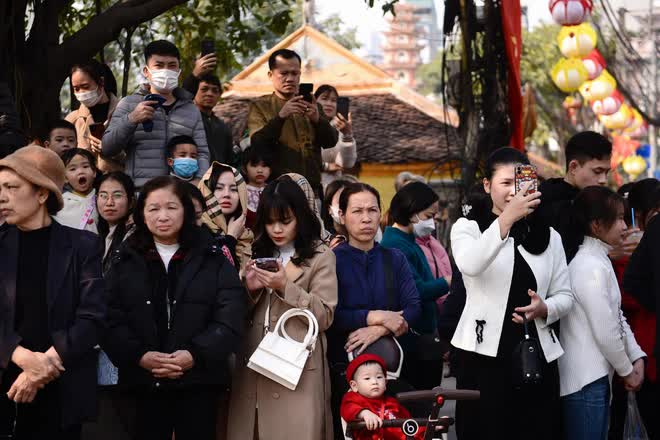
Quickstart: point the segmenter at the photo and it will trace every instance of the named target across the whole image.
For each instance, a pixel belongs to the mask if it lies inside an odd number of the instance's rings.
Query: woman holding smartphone
[[[117,88],[115,79],[110,68],[94,59],[87,62],[74,65],[71,71],[71,84],[76,98],[80,103],[80,107],[69,114],[65,119],[75,125],[78,139],[78,147],[92,151],[97,158],[98,169],[102,172],[123,171],[123,157],[105,158],[100,157],[102,147],[101,140],[107,124],[119,101],[116,95]]]
[[[320,240],[320,221],[310,208],[304,193],[292,179],[285,176],[269,184],[264,191],[258,210],[255,229],[256,238],[252,248],[254,258],[278,258],[274,265],[271,260],[251,261],[247,264],[246,279],[251,310],[247,332],[234,377],[229,414],[228,439],[233,440],[267,439],[272,440],[309,439],[332,440],[329,371],[326,357],[327,343],[325,333],[332,323],[337,302],[337,282],[334,253]],[[282,314],[292,308],[309,309],[319,323],[319,335],[315,347],[308,358],[296,389],[293,391],[247,367],[247,362],[263,338],[265,321],[272,330]],[[308,330],[307,320],[294,319],[287,321],[285,331],[295,340],[302,341]]]
[[[357,147],[356,142],[353,136],[351,112],[347,112],[343,114],[338,111],[338,103],[343,99],[347,110],[348,106],[348,98],[340,98],[335,87],[326,84],[318,87],[314,95],[321,106],[326,117],[331,121],[331,125],[337,129],[339,137],[335,147],[324,149],[322,153],[323,166],[322,183],[324,187],[337,178],[341,176],[344,169],[352,168],[355,164],[357,157]]]
[[[563,246],[557,232],[536,220],[533,213],[541,202],[541,193],[527,193],[533,182],[528,182],[516,193],[515,170],[516,164],[529,164],[527,156],[512,148],[502,148],[492,153],[486,163],[483,184],[484,190],[490,197],[490,203],[485,206],[473,206],[466,218],[460,218],[454,225],[451,232],[452,248],[457,267],[461,271],[466,291],[466,303],[451,343],[458,348],[457,388],[480,390],[481,396],[478,402],[458,402],[456,411],[457,433],[460,440],[481,440],[486,438],[527,439],[559,439],[557,418],[560,412],[557,359],[564,353],[551,325],[570,311],[574,303]],[[530,337],[539,340],[541,351],[539,355],[541,379],[537,384],[520,384],[514,381],[514,373],[520,366],[521,356],[514,354],[517,345],[525,339],[522,315],[528,320]],[[514,418],[515,423],[502,422]]]

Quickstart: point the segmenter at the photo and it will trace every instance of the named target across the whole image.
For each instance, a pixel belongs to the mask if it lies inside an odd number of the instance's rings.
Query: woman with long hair
[[[300,187],[290,177],[283,177],[270,183],[264,191],[257,213],[254,242],[252,252],[254,258],[277,258],[277,267],[271,271],[258,267],[254,259],[248,263],[245,276],[250,298],[251,310],[246,338],[233,381],[229,415],[230,424],[228,434],[230,440],[262,439],[287,440],[293,438],[327,440],[332,439],[332,425],[330,415],[330,390],[328,364],[326,357],[327,343],[325,333],[332,323],[337,302],[337,283],[334,253],[320,240],[321,225]],[[293,308],[309,309],[319,323],[319,335],[295,390],[291,390],[247,367],[247,361],[264,337],[264,322],[273,328],[282,314]],[[309,329],[305,319],[288,320],[285,329],[291,338],[301,342]]]
[[[612,375],[615,371],[623,379],[626,390],[638,391],[644,379],[644,353],[639,346],[621,310],[621,295],[615,273],[608,255],[611,248],[622,244],[627,226],[624,220],[624,199],[606,187],[591,186],[581,191],[574,201],[572,225],[582,238],[578,251],[568,267],[577,305],[562,319],[560,337],[565,353],[559,360],[560,385],[565,439],[601,440],[607,438]]]
[[[483,185],[491,203],[473,206],[467,215],[456,222],[451,231],[452,249],[456,264],[462,275],[466,291],[466,304],[451,342],[458,349],[457,388],[478,390],[482,393],[478,402],[457,402],[456,417],[458,438],[462,440],[501,439],[557,439],[560,435],[556,418],[560,411],[557,360],[564,352],[551,325],[567,314],[574,303],[561,236],[533,215],[541,200],[540,192],[527,192],[532,182],[528,182],[518,193],[515,188],[515,168],[517,164],[529,164],[527,157],[517,150],[508,147],[495,150],[486,161]],[[516,348],[525,338],[523,322],[529,320],[529,336],[539,342],[541,352],[538,358],[540,378],[534,383],[523,383],[521,375],[516,375],[523,361]],[[515,423],[501,422],[515,416]]]

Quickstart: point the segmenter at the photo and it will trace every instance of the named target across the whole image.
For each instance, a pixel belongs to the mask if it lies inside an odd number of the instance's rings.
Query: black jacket
[[[58,380],[61,398],[62,422],[64,426],[76,424],[94,417],[96,412],[97,354],[94,348],[98,341],[105,313],[105,293],[101,270],[102,246],[97,236],[89,232],[70,228],[53,221],[50,239],[48,268],[34,268],[34,270],[47,270],[48,325],[53,344],[61,358],[66,369]],[[8,226],[0,235],[0,375],[9,367],[13,353],[21,340],[14,327],[16,304],[16,281],[18,254],[18,232],[15,226]]]
[[[623,289],[637,299],[642,306],[648,310],[657,314],[660,303],[660,216],[656,216],[650,221],[638,246],[630,258],[625,270],[623,280]],[[656,318],[656,343],[654,349],[655,356],[660,356],[660,340],[657,336],[660,322]]]
[[[214,115],[213,113],[209,114],[200,111],[206,134],[210,158],[210,163],[217,162],[230,165],[237,168],[241,166],[240,159],[234,154],[233,147],[233,136],[231,128],[222,120]],[[197,95],[200,80],[191,74],[182,82],[182,87],[194,95]]]
[[[579,192],[579,189],[565,182],[563,178],[553,178],[545,181],[540,184],[539,189],[541,193],[541,203],[536,213],[544,223],[553,228],[560,234],[566,255],[568,264],[577,253],[582,237],[575,233],[575,229],[572,225],[572,203]]]
[[[102,347],[119,370],[119,383],[131,386],[150,386],[225,385],[229,383],[227,364],[228,356],[237,349],[244,329],[247,309],[246,296],[235,268],[227,261],[221,249],[200,228],[195,245],[187,250],[176,272],[174,299],[171,309],[171,327],[164,342],[159,341],[156,304],[166,293],[157,289],[151,274],[149,256],[134,249],[129,238],[113,256],[113,264],[106,278],[110,298],[108,308],[107,332],[103,340]],[[195,365],[178,380],[164,380],[154,378],[151,373],[139,366],[140,359],[147,351],[157,351],[171,353],[178,350],[189,350],[193,356]]]

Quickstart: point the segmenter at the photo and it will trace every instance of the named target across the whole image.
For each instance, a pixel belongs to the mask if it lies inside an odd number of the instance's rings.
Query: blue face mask
[[[184,178],[189,178],[195,175],[199,169],[197,160],[192,158],[175,158],[173,162],[172,168],[174,173],[178,176]]]

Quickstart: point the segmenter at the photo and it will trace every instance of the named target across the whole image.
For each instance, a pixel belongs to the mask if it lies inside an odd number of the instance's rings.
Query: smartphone
[[[98,123],[90,124],[89,128],[90,134],[98,139],[102,139],[105,129],[105,124],[101,122],[102,123]]]
[[[157,101],[157,103],[152,105],[155,108],[161,107],[162,105],[166,100],[166,98],[158,94],[149,94],[145,96],[144,101]]]
[[[350,101],[348,97],[338,97],[337,100],[337,113],[341,114],[345,119],[348,119]]]
[[[167,99],[158,94],[149,94],[145,96],[144,101],[156,101],[156,103],[150,105],[156,109],[162,106],[162,105]],[[153,120],[147,120],[142,123],[145,132],[151,132],[153,129]]]
[[[201,41],[201,56],[204,56],[210,54],[215,53],[215,45],[214,41],[209,39],[206,39]]]
[[[516,193],[520,192],[527,182],[533,182],[529,189],[528,188],[527,194],[531,194],[536,192],[538,188],[538,180],[537,171],[536,167],[532,165],[522,164],[517,164],[515,167],[515,191]]]
[[[272,272],[278,272],[279,268],[278,264],[279,258],[256,258],[255,263],[258,268]]]
[[[310,102],[311,104],[312,100],[313,84],[311,83],[300,83],[299,86],[299,95],[303,96],[305,101]]]

